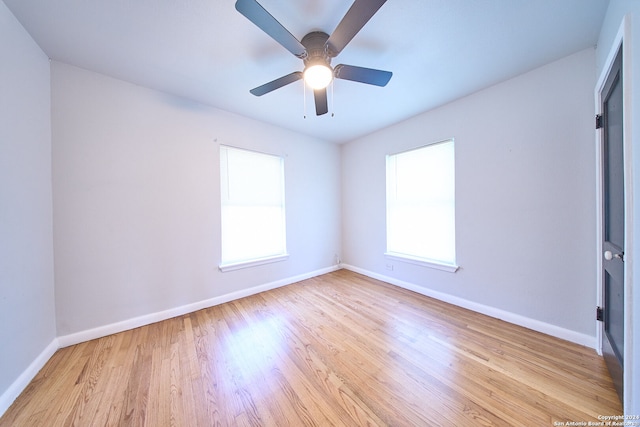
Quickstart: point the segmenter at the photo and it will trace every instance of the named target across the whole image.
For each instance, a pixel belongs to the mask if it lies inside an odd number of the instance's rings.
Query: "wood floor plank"
[[[420,425],[459,426],[553,425],[557,422],[596,422],[599,415],[620,415],[622,410],[604,362],[593,350],[419,295],[343,269],[339,271],[136,329],[58,350],[0,420],[0,426],[248,426],[413,426]]]

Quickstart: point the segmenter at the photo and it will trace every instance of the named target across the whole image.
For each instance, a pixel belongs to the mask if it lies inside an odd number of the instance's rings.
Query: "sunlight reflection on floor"
[[[260,372],[268,372],[276,359],[277,355],[284,343],[282,332],[283,324],[283,320],[278,316],[273,316],[268,318],[254,320],[241,329],[234,332],[227,338],[225,345],[225,352],[242,361],[241,365],[245,380],[249,380],[259,377]]]

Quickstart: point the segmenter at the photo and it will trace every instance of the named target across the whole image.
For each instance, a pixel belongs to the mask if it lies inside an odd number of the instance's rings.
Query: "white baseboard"
[[[0,397],[0,418],[15,400],[20,395],[30,382],[44,366],[47,362],[59,348],[59,344],[57,338],[54,338],[52,342],[45,348],[27,368],[9,387]]]
[[[356,272],[375,279],[380,280],[423,295],[464,308],[517,325],[588,347],[596,349],[597,345],[596,337],[580,333],[504,310],[470,301],[459,297],[433,290],[407,282],[373,272],[347,264],[341,264],[342,268]]]
[[[334,271],[341,268],[337,265],[268,283],[205,300],[133,318],[110,324],[58,337],[59,347],[65,347],[143,326],[189,313],[266,291],[287,285]]]

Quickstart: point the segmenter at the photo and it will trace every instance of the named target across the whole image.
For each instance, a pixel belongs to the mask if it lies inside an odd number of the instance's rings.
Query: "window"
[[[456,271],[455,256],[455,179],[454,140],[447,140],[408,151],[387,156],[387,256],[393,258],[450,271]]]
[[[287,258],[286,247],[284,191],[284,161],[282,157],[224,146],[220,146],[220,151],[222,256],[220,270],[225,271],[282,260]]]

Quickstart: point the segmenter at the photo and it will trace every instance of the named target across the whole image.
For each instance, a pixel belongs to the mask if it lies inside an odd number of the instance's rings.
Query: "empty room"
[[[115,0],[0,0],[0,426],[236,426],[476,426],[640,425],[640,329],[635,301],[640,304],[640,276],[633,273],[640,240],[634,228],[640,190],[640,3],[636,0]]]

